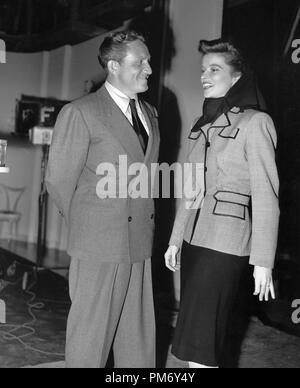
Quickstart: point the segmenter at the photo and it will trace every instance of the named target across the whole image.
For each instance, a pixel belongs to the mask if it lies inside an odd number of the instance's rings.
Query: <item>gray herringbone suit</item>
[[[153,367],[155,363],[155,329],[150,257],[151,259],[154,227],[154,204],[152,198],[111,198],[101,199],[97,196],[96,187],[102,176],[97,174],[98,166],[102,163],[111,163],[118,169],[121,156],[127,158],[128,165],[135,163],[143,163],[148,167],[157,161],[159,146],[159,134],[156,110],[142,101],[141,106],[149,128],[149,139],[146,155],[143,151],[137,136],[129,122],[110,96],[104,86],[99,91],[76,101],[64,107],[58,118],[54,133],[54,137],[50,152],[47,175],[47,189],[66,221],[69,233],[68,242],[68,252],[72,258],[70,273],[70,293],[72,300],[72,307],[69,315],[67,332],[66,361],[68,367],[105,367],[109,350],[113,346],[116,367]],[[119,174],[115,187],[119,187]],[[107,175],[108,180],[115,178]],[[133,177],[128,177],[128,183]]]

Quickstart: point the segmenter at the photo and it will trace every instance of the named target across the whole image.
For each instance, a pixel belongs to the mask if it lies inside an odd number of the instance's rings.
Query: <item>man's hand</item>
[[[272,275],[272,270],[270,269],[257,266],[255,266],[254,271],[255,286],[255,290],[254,295],[259,297],[260,302],[265,301],[269,302],[269,294],[271,294],[272,299],[275,299],[275,293]]]
[[[175,272],[179,270],[180,268],[180,264],[178,255],[179,249],[178,247],[174,246],[169,246],[169,247],[166,253],[165,254],[165,264],[167,268],[173,272]]]

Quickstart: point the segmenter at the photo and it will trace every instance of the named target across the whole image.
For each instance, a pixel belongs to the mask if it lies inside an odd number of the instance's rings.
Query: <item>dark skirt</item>
[[[230,316],[232,312],[239,288],[241,277],[248,267],[249,257],[239,257],[191,245],[184,241],[181,257],[181,290],[180,309],[173,340],[172,353],[179,359],[212,367],[220,366]]]

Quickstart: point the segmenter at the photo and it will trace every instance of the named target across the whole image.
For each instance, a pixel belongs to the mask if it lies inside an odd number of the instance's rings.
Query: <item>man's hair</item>
[[[235,47],[231,42],[219,39],[217,40],[208,41],[206,40],[201,40],[199,46],[199,51],[204,55],[212,53],[221,54],[224,56],[227,64],[232,67],[233,71],[244,74],[248,67],[244,58],[240,50]]]
[[[101,65],[104,69],[107,69],[108,62],[112,60],[116,61],[120,63],[125,57],[127,53],[128,44],[133,42],[139,40],[145,43],[145,38],[140,34],[132,30],[123,31],[114,33],[105,38],[99,49],[99,54],[98,58]]]

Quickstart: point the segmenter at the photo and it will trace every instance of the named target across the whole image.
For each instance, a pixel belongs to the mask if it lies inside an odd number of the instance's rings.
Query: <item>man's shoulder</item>
[[[97,101],[98,97],[97,96],[97,92],[95,92],[82,97],[76,99],[71,102],[70,105],[80,110],[91,107],[93,105],[98,102]]]
[[[83,115],[88,115],[93,114],[97,112],[99,113],[101,110],[101,108],[105,99],[103,95],[103,91],[102,88],[97,91],[76,99],[71,102],[64,107],[64,111],[68,112],[79,112]]]

